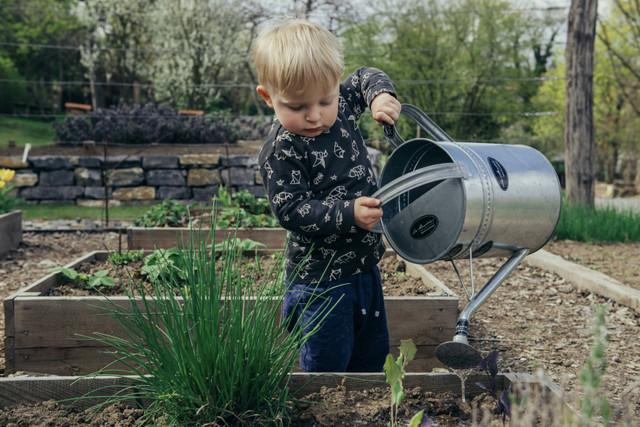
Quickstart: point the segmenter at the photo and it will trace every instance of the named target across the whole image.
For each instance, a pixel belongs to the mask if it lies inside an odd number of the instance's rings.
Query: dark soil
[[[108,261],[95,261],[83,263],[73,270],[91,276],[101,270],[109,271],[108,276],[114,278],[117,286],[99,286],[94,289],[87,289],[86,284],[69,281],[53,288],[46,294],[51,296],[112,295],[121,295],[125,293],[123,286],[127,282],[118,278],[123,278],[135,277],[149,288],[150,284],[147,276],[141,273],[141,269],[144,265],[144,260],[115,265]],[[421,278],[409,275],[406,271],[406,262],[395,256],[386,256],[378,265],[381,272],[383,288],[386,295],[401,296],[411,295],[415,296],[440,293],[442,295],[442,290],[430,284],[425,284]],[[261,283],[265,280],[258,274],[258,270],[266,274],[272,270],[278,261],[272,256],[266,255],[260,257],[260,269],[253,269],[247,270],[247,264],[243,266],[244,279],[251,279],[251,283]]]

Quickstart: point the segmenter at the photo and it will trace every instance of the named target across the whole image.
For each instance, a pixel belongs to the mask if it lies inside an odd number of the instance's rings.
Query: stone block
[[[255,185],[255,172],[254,168],[248,168],[237,167],[233,168],[222,170],[220,174],[222,178],[222,181],[227,187],[232,186],[238,187],[239,186],[250,186]]]
[[[138,155],[124,156],[126,155],[121,155],[117,156],[112,156],[108,157],[107,162],[108,168],[113,169],[132,168],[137,167],[141,167],[142,163],[142,156]]]
[[[84,187],[84,197],[88,199],[104,199],[105,193],[104,186],[100,187],[101,186],[90,186],[88,187]],[[108,193],[109,191],[109,197],[112,197],[113,189],[109,187]]]
[[[187,180],[187,185],[190,187],[195,187],[210,186],[218,184],[222,182],[219,170],[203,169],[190,169],[188,173]]]
[[[155,169],[146,172],[146,181],[147,185],[162,186],[184,186],[186,183],[184,172],[176,169]]]
[[[258,165],[258,155],[236,155],[228,157],[228,164],[226,157],[222,161],[222,165],[230,167],[252,167]]]
[[[215,166],[219,165],[221,156],[218,154],[186,154],[180,156],[180,164],[183,166],[203,166],[201,167],[210,166]]]
[[[157,188],[156,193],[156,197],[158,200],[175,199],[188,199],[192,196],[189,187],[185,186],[177,187],[166,186],[162,186]]]
[[[113,192],[113,198],[119,200],[125,201],[134,200],[151,200],[155,199],[155,187],[143,186],[142,187],[122,188],[115,189]]]
[[[103,168],[103,159],[102,157],[94,156],[88,156],[86,157],[78,157],[77,159],[77,163],[76,165],[80,167],[91,168]]]
[[[179,156],[143,156],[142,161],[142,166],[145,170],[152,169],[177,169],[179,166]]]
[[[51,187],[37,186],[35,187],[29,187],[21,188],[18,193],[20,198],[42,200],[54,200],[67,201],[74,200],[78,197],[84,194],[84,188],[79,186],[63,186]]]
[[[138,167],[133,168],[117,169],[110,172],[109,179],[109,184],[114,186],[118,186],[127,187],[139,185],[144,182],[144,172],[142,168]]]
[[[0,156],[0,168],[4,168],[15,169],[23,168],[27,165],[22,162],[22,156]]]
[[[103,185],[102,178],[102,170],[94,169],[89,169],[83,167],[74,169],[74,177],[76,185],[80,185],[85,187],[92,186],[98,186]]]
[[[46,187],[69,186],[74,185],[74,173],[70,170],[53,170],[49,171],[45,170],[40,172],[39,177],[39,185]]]
[[[43,170],[50,170],[71,169],[72,165],[68,157],[60,156],[36,156],[34,157],[30,157],[29,160],[30,164],[36,169]]]
[[[15,186],[17,188],[27,187],[31,187],[35,186],[38,182],[38,173],[28,172],[26,173],[16,173],[13,178],[9,185]]]

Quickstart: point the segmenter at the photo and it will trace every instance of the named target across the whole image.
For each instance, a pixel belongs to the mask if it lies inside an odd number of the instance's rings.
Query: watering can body
[[[561,209],[561,194],[560,181],[550,162],[539,151],[527,146],[413,139],[395,148],[381,174],[381,189],[377,196],[389,195],[383,202],[382,230],[393,249],[404,258],[415,263],[429,263],[437,260],[476,257],[507,256],[520,249],[538,250],[548,241],[557,226]],[[413,173],[421,176],[402,192],[391,194],[386,190],[395,183],[402,182]],[[449,171],[449,177],[421,171],[443,169],[444,165]]]
[[[531,253],[541,248],[551,237],[559,220],[562,200],[560,182],[557,174],[548,159],[535,149],[522,145],[493,144],[455,141],[418,108],[408,104],[403,104],[402,113],[415,120],[433,139],[418,138],[404,142],[392,126],[385,126],[385,134],[389,143],[395,148],[386,163],[380,178],[381,188],[372,196],[381,199],[383,212],[379,227],[389,243],[398,254],[410,262],[425,264],[440,260],[475,257],[507,256],[524,249]]]

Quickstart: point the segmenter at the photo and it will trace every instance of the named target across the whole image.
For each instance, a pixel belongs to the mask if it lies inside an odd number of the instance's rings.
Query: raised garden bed
[[[17,210],[0,215],[0,239],[0,254],[2,254],[16,248],[22,240],[22,218],[21,211]]]
[[[99,351],[106,349],[91,341],[78,339],[79,335],[91,336],[95,332],[118,335],[120,328],[116,321],[100,308],[105,297],[99,296],[45,296],[51,289],[64,283],[68,280],[61,272],[48,275],[4,300],[5,320],[5,345],[6,373],[12,373],[20,371],[58,375],[80,375],[95,372],[112,360]],[[418,348],[418,353],[408,369],[417,372],[427,372],[442,366],[435,356],[435,349],[440,343],[450,340],[454,334],[458,313],[458,297],[420,266],[401,260],[409,274],[417,277],[438,291],[421,296],[387,296],[385,300],[391,343],[391,351],[395,356],[401,340],[412,339]],[[95,251],[67,265],[66,268],[78,269],[82,264],[107,260],[109,252]],[[130,304],[127,296],[111,296],[110,301],[125,306]],[[386,256],[395,257],[395,253],[389,250]]]
[[[386,426],[388,422],[389,388],[384,382],[384,374],[350,374],[348,378],[332,374],[320,376],[303,373],[293,373],[289,385],[298,398],[304,398],[321,404],[302,405],[291,413],[293,426],[314,425],[354,425],[362,423],[374,426]],[[483,419],[482,408],[491,409],[494,404],[476,383],[487,384],[486,377],[480,373],[471,375],[467,378],[465,395],[468,402],[480,407],[476,424],[472,423],[472,406],[461,401],[461,382],[456,375],[449,373],[407,373],[403,381],[403,388],[408,392],[399,410],[400,420],[411,417],[415,411],[423,409],[434,423],[444,426],[476,425],[479,420],[488,421],[490,425],[501,425],[500,417],[497,413],[492,414],[493,421]],[[0,379],[0,409],[30,404],[41,406],[42,402],[53,400],[71,399],[113,384],[131,385],[131,379],[121,377],[87,378],[79,380],[75,377],[18,377]],[[496,390],[511,388],[518,397],[528,392],[528,401],[538,405],[553,406],[557,409],[566,409],[563,405],[564,399],[559,389],[544,377],[535,377],[529,374],[505,373],[496,375]],[[83,409],[100,400],[78,400],[74,406],[78,410]],[[545,420],[551,422],[549,415],[559,417],[552,420],[559,422],[567,412],[545,413]],[[108,389],[102,389],[98,393],[103,396]],[[535,392],[537,397],[533,399],[531,392]]]

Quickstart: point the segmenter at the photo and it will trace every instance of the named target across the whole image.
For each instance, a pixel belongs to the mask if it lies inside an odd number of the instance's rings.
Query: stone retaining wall
[[[26,202],[39,204],[72,203],[88,206],[102,206],[105,198],[105,188],[108,188],[110,204],[156,204],[166,199],[174,199],[189,202],[208,202],[217,194],[220,184],[237,191],[245,189],[259,197],[264,197],[264,190],[258,168],[258,155],[185,154],[181,155],[152,155],[112,156],[106,160],[99,156],[41,156],[28,158],[28,164],[21,164],[21,159],[4,158],[3,163],[10,167],[14,162],[16,174],[11,183],[16,186],[15,195]],[[380,172],[380,152],[370,148],[370,155],[376,171]],[[108,182],[105,187],[105,174]]]

